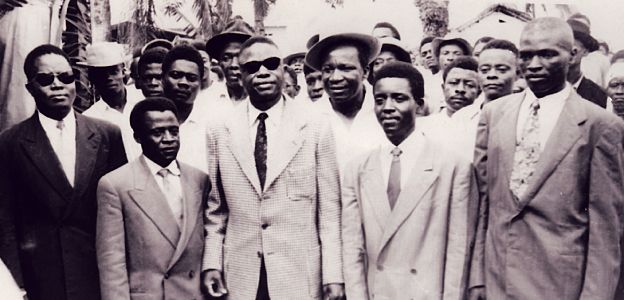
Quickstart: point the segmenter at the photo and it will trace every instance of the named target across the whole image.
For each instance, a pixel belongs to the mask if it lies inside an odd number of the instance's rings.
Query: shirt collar
[[[143,153],[142,156],[147,166],[150,171],[150,175],[151,174],[156,176],[159,171],[164,168],[162,167],[151,160],[146,156]],[[176,176],[180,176],[180,172],[179,167],[177,163],[177,160],[173,160],[168,166],[163,169],[168,169],[172,174]]]
[[[406,153],[410,153],[410,155],[417,152],[423,144],[424,135],[422,131],[415,129],[410,135],[397,146],[393,144],[387,139],[385,139],[382,145],[382,151],[384,155],[388,155],[392,156],[391,152],[394,148],[398,147],[402,151],[402,155]]]
[[[583,80],[584,76],[583,75],[573,84],[572,85],[576,91],[576,88],[577,90],[580,85],[582,80]]]
[[[41,113],[42,112],[37,111],[38,117],[41,124],[43,128],[47,131],[49,130],[56,129],[58,121],[48,117]],[[64,124],[65,128],[73,128],[75,125],[75,117],[74,112],[72,107],[69,112],[62,120]]]
[[[279,127],[284,108],[285,102],[285,98],[283,95],[280,100],[270,108],[266,111],[259,111],[256,107],[252,105],[250,101],[247,101],[248,111],[248,123],[249,127],[253,127],[260,113],[265,112],[268,116],[267,121],[276,127]]]
[[[525,89],[526,93],[525,100],[529,100],[531,101],[524,101],[526,105],[530,106],[534,99],[537,99],[539,100],[540,105],[551,102],[559,101],[563,101],[569,97],[572,88],[570,84],[566,83],[564,88],[560,91],[556,93],[545,96],[539,99],[535,95],[529,88]]]

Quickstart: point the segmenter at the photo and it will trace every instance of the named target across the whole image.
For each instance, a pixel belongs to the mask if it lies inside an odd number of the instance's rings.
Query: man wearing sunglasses
[[[342,299],[344,295],[341,251],[339,178],[335,158],[334,140],[329,123],[313,112],[307,102],[297,101],[282,94],[284,72],[280,52],[273,41],[265,37],[256,36],[242,43],[240,57],[243,83],[249,95],[249,100],[235,108],[228,119],[209,127],[208,139],[209,169],[213,186],[220,187],[209,195],[206,215],[208,219],[206,227],[207,236],[203,264],[203,285],[214,298],[227,293],[229,299]]]
[[[24,69],[28,82],[26,88],[35,100],[37,111],[28,119],[3,132],[0,136],[0,227],[0,259],[5,262],[18,283],[27,293],[28,299],[100,299],[97,262],[94,248],[96,221],[96,189],[99,178],[127,162],[119,128],[107,122],[76,114],[72,107],[76,94],[73,72],[66,54],[54,45],[42,45],[31,51],[25,59]]]

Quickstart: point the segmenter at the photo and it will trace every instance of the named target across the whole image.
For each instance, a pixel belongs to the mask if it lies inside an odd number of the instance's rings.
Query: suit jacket
[[[178,225],[165,197],[142,157],[104,176],[98,186],[97,252],[102,299],[118,300],[127,299],[202,299],[200,288],[200,272],[204,241],[203,212],[210,185],[207,175],[201,171],[183,163],[179,163],[183,196],[182,203],[184,219],[181,229]]]
[[[579,95],[583,98],[592,102],[598,105],[603,108],[606,108],[607,104],[607,95],[605,91],[598,85],[592,81],[584,77],[583,77],[577,89],[576,90]]]
[[[343,249],[346,295],[350,299],[462,299],[467,277],[465,273],[469,246],[468,221],[469,207],[477,208],[472,203],[476,202],[478,196],[472,164],[449,155],[439,146],[434,144],[427,138],[425,149],[412,169],[408,184],[401,192],[394,209],[390,209],[386,191],[387,184],[382,178],[379,148],[354,161],[347,170],[342,188],[343,216]]]
[[[209,127],[208,139],[208,164],[214,191],[209,198],[206,227],[207,235],[203,269],[213,269],[222,270],[229,289],[229,299],[255,299],[262,256],[265,262],[270,296],[274,299],[320,299],[322,295],[322,284],[343,283],[342,269],[340,216],[341,210],[339,184],[333,137],[328,122],[324,122],[313,113],[309,106],[287,98],[276,140],[268,140],[268,147],[273,147],[276,155],[267,162],[265,190],[261,190],[254,160],[254,150],[249,133],[247,104],[240,105],[233,110],[231,118],[220,124]]]
[[[109,123],[76,114],[76,158],[74,187],[70,185],[35,112],[32,117],[4,132],[0,136],[0,196],[0,255],[20,286],[26,289],[29,299],[96,299],[100,298],[95,249],[96,205],[96,186],[101,176],[125,163],[126,159],[119,128]]]
[[[483,210],[481,216],[472,271],[471,286],[485,284],[488,299],[613,299],[620,272],[620,259],[621,213],[624,200],[623,175],[623,153],[624,124],[619,118],[592,104],[572,91],[542,152],[524,195],[516,200],[509,188],[509,179],[512,171],[516,140],[515,134],[519,108],[525,93],[514,94],[485,105],[479,124],[475,154]]]

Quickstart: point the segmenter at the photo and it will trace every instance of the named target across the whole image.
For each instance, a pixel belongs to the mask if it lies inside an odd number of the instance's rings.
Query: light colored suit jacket
[[[202,299],[200,288],[200,277],[204,238],[204,221],[202,213],[205,207],[205,201],[211,186],[207,175],[199,170],[183,163],[179,163],[183,196],[183,226],[179,227],[165,197],[142,157],[135,160],[108,174],[101,179],[98,188],[98,210],[96,243],[102,300],[143,299]]]
[[[249,135],[247,104],[241,104],[234,109],[230,118],[224,122],[210,127],[208,137],[209,171],[215,191],[210,195],[207,212],[208,220],[206,225],[207,235],[203,269],[222,270],[228,290],[229,299],[255,299],[257,290],[262,255],[265,262],[270,296],[274,299],[320,299],[322,295],[322,284],[343,283],[342,268],[340,218],[341,213],[339,183],[333,138],[329,123],[318,118],[307,105],[286,98],[281,122],[275,140],[268,140],[267,145],[276,152],[275,159],[267,161],[267,173],[264,192],[261,190],[254,159],[254,148]]]
[[[479,124],[475,155],[475,162],[478,172],[482,211],[470,283],[471,287],[485,284],[488,299],[612,299],[620,273],[620,243],[624,197],[623,172],[624,153],[622,143],[624,136],[624,122],[572,91],[541,154],[534,173],[523,196],[516,200],[509,187],[516,141],[516,126],[520,105],[525,94],[514,94],[485,105]]]
[[[409,182],[401,192],[394,209],[390,209],[386,191],[387,183],[382,180],[379,148],[354,161],[347,170],[342,189],[343,213],[343,248],[346,294],[348,299],[462,299],[467,277],[466,273],[471,235],[468,230],[469,207],[476,211],[477,191],[472,163],[450,155],[428,138],[423,153],[412,169]]]

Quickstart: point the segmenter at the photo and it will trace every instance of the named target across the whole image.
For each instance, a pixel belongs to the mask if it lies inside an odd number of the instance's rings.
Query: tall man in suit
[[[282,93],[283,75],[280,52],[273,41],[265,37],[252,37],[241,45],[240,59],[244,85],[249,95],[249,102],[236,108],[229,119],[209,129],[208,139],[209,171],[215,192],[210,194],[207,212],[207,236],[203,263],[204,283],[213,297],[227,293],[232,300],[247,299],[342,299],[343,293],[340,217],[341,209],[338,172],[335,158],[334,141],[329,124],[311,112],[308,104],[285,97]]]
[[[474,173],[471,163],[445,151],[443,146],[435,143],[418,128],[416,119],[418,107],[423,107],[424,85],[422,76],[410,63],[392,62],[381,68],[373,82],[376,116],[387,137],[386,141],[374,150],[354,160],[347,169],[342,187],[343,219],[343,251],[346,294],[349,299],[427,299],[435,298],[448,299],[462,299],[466,281],[465,272],[469,246],[468,223],[469,206],[476,212],[477,191]]]
[[[7,265],[20,286],[26,290],[29,299],[100,299],[100,293],[95,249],[96,211],[96,189],[98,180],[105,174],[125,163],[126,158],[119,128],[109,123],[76,114],[71,107],[76,96],[74,77],[67,55],[56,46],[42,45],[30,52],[25,61],[24,70],[29,81],[26,87],[35,99],[37,110],[33,116],[0,134],[0,257]]]
[[[210,187],[208,176],[200,170],[176,160],[179,147],[177,109],[169,99],[159,97],[145,99],[136,105],[131,113],[130,120],[137,142],[141,144],[142,156],[103,177],[98,185],[97,252],[102,295],[102,299],[202,299],[199,276],[204,243],[203,212]]]
[[[478,128],[475,157],[480,187],[481,211],[470,281],[472,298],[503,299],[613,299],[620,272],[620,260],[621,214],[624,202],[623,152],[624,123],[616,116],[580,97],[566,82],[568,67],[574,54],[572,31],[565,21],[555,18],[542,18],[531,21],[523,30],[519,45],[520,66],[529,87],[524,92],[507,96],[484,106]]]

